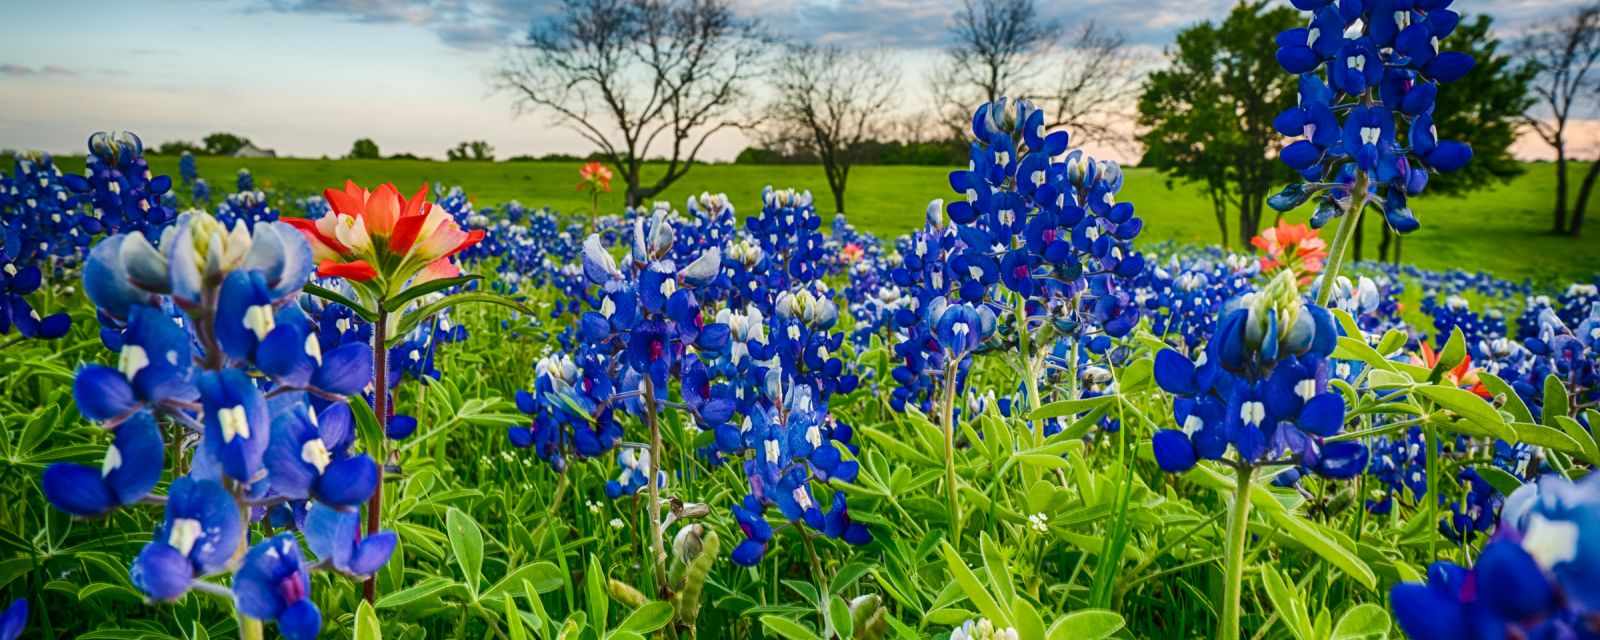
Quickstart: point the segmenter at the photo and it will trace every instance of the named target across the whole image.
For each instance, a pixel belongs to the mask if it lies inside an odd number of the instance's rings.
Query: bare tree
[[[773,95],[766,109],[766,146],[802,150],[821,160],[838,212],[845,212],[845,192],[850,170],[860,155],[862,145],[880,134],[896,89],[896,71],[881,52],[845,49],[808,43],[789,45],[773,72]]]
[[[1055,65],[1059,70],[1052,86],[1035,99],[1053,115],[1053,126],[1066,127],[1078,139],[1127,147],[1132,144],[1132,115],[1123,107],[1140,92],[1140,58],[1128,44],[1123,34],[1106,30],[1091,20],[1075,31],[1058,56]]]
[[[516,112],[551,111],[556,120],[592,142],[626,182],[628,205],[636,205],[662,191],[689,171],[707,140],[722,129],[741,126],[738,112],[765,48],[758,23],[737,17],[727,0],[566,0],[559,14],[533,26],[527,39],[509,54],[495,75],[496,88],[514,94]],[[642,182],[641,171],[648,155],[664,153],[666,171],[650,185]]]
[[[1023,95],[1021,88],[1034,79],[1038,65],[1030,64],[1051,49],[1059,29],[1058,23],[1041,17],[1034,0],[964,0],[962,9],[956,14],[951,30],[951,43],[946,52],[946,62],[931,79],[935,98],[946,110],[945,118],[959,132],[969,118],[972,105],[980,101],[991,102],[1006,94]]]
[[[1557,233],[1567,232],[1568,158],[1567,126],[1575,111],[1589,105],[1595,95],[1591,73],[1600,57],[1600,4],[1589,4],[1557,23],[1528,36],[1521,45],[1521,56],[1538,71],[1533,86],[1540,100],[1535,110],[1526,114],[1527,124],[1548,144],[1555,149],[1557,181],[1553,231]]]

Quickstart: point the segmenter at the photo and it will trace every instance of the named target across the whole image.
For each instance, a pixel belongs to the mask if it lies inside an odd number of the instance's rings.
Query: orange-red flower
[[[586,189],[609,192],[611,180],[613,176],[611,170],[597,161],[591,161],[580,167],[580,181],[577,187],[580,191]]]
[[[1478,376],[1478,370],[1471,366],[1472,360],[1470,355],[1465,355],[1462,361],[1457,365],[1443,374],[1442,379],[1459,388],[1465,389],[1483,398],[1490,398],[1491,394]],[[1411,357],[1412,364],[1430,369],[1434,368],[1439,363],[1440,353],[1434,351],[1425,341],[1420,346],[1421,350],[1421,359],[1415,356]]]
[[[861,246],[854,243],[846,243],[841,250],[841,256],[846,264],[853,264],[859,261],[864,256],[864,251]]]
[[[1291,224],[1281,221],[1274,227],[1270,227],[1251,239],[1251,244],[1265,252],[1260,259],[1262,273],[1268,273],[1285,268],[1293,271],[1302,285],[1309,284],[1323,269],[1327,253],[1325,241],[1318,237],[1318,233],[1304,224]]]
[[[306,236],[318,265],[318,274],[325,277],[339,277],[358,282],[379,280],[385,294],[395,294],[425,269],[432,280],[442,273],[459,274],[450,257],[480,241],[485,233],[481,230],[464,231],[447,211],[426,200],[428,189],[426,183],[409,199],[402,196],[391,183],[384,183],[371,192],[348,180],[342,190],[330,188],[323,193],[332,211],[317,220],[285,218]]]

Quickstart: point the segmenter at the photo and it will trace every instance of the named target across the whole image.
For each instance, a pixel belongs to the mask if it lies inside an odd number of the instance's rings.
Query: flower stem
[[[1224,558],[1225,565],[1224,596],[1221,605],[1221,616],[1217,636],[1218,640],[1237,640],[1240,636],[1240,606],[1245,550],[1248,533],[1248,520],[1250,508],[1250,490],[1253,467],[1241,464],[1236,467],[1236,482],[1227,529],[1227,545]]]
[[[651,433],[649,474],[645,480],[648,492],[654,574],[658,595],[666,597],[668,589],[668,585],[665,563],[667,557],[664,547],[658,479],[663,446],[657,412],[657,405],[654,384],[648,372],[644,377],[645,417]]]
[[[241,612],[236,614],[240,640],[263,640],[264,636],[263,625],[261,621],[248,617]]]
[[[379,427],[380,442],[387,443],[386,425],[388,414],[388,388],[386,335],[387,331],[387,312],[383,306],[383,301],[379,300],[375,306],[377,311],[373,335],[374,411]],[[375,535],[380,525],[383,490],[383,472],[388,459],[381,443],[380,451],[371,452],[376,459],[377,475],[376,486],[368,501],[365,537]],[[369,603],[374,603],[377,595],[376,574],[366,579],[363,586],[364,599]]]
[[[1422,432],[1424,443],[1426,486],[1424,498],[1426,510],[1426,517],[1430,527],[1439,522],[1438,465],[1438,458],[1441,451],[1437,435],[1434,430],[1425,424],[1422,428]],[[1438,537],[1433,531],[1428,536],[1428,557],[1430,561],[1437,560],[1435,545]]]
[[[952,362],[948,364],[945,371],[942,404],[942,418],[944,429],[945,448],[944,455],[947,494],[949,505],[949,515],[951,522],[951,536],[952,544],[958,544],[961,537],[962,521],[958,499],[957,480],[954,457],[955,441],[954,407],[956,392],[956,380],[959,369],[959,361],[952,358]]]
[[[1349,243],[1360,223],[1360,217],[1367,202],[1367,179],[1364,173],[1358,171],[1352,190],[1352,205],[1341,218],[1328,259],[1327,266],[1322,275],[1322,283],[1318,290],[1316,301],[1318,306],[1326,306],[1332,290],[1336,283]]]
[[[1019,338],[1019,353],[1022,363],[1024,384],[1028,409],[1030,413],[1038,409],[1041,405],[1031,345],[1031,336],[1028,326],[1026,304],[1027,298],[1019,294],[1015,306],[1016,327]],[[1036,445],[1043,443],[1042,427],[1033,428],[1033,437]]]

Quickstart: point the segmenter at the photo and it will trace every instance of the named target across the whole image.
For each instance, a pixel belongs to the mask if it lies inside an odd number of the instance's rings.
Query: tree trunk
[[[1556,200],[1554,216],[1554,226],[1553,231],[1558,234],[1566,232],[1566,222],[1568,182],[1567,175],[1567,159],[1564,146],[1558,141],[1557,149],[1558,153],[1556,163],[1557,184],[1556,189]]]
[[[1581,233],[1581,228],[1586,211],[1587,204],[1593,188],[1597,179],[1600,175],[1600,158],[1596,158],[1589,167],[1580,186],[1576,202],[1572,210],[1567,232],[1573,237],[1579,237]]]
[[[1253,193],[1242,194],[1240,205],[1239,226],[1239,239],[1241,247],[1248,247],[1251,238],[1258,234],[1260,218],[1260,198],[1254,196],[1260,195]]]

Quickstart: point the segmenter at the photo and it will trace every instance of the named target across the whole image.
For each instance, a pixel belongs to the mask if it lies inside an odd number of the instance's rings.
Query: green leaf
[[[955,548],[946,541],[941,541],[940,546],[950,571],[957,585],[982,615],[991,619],[997,626],[1004,627],[1013,626],[1008,612],[1000,606],[992,595],[980,582],[977,575],[966,565]]]
[[[1409,338],[1408,332],[1395,328],[1387,331],[1380,341],[1377,350],[1380,354],[1389,354],[1394,353],[1403,347]]]
[[[1432,385],[1424,385],[1415,388],[1416,393],[1455,413],[1482,430],[1486,434],[1507,441],[1514,441],[1516,437],[1515,432],[1504,420],[1497,410],[1482,398],[1468,391],[1450,386]]]
[[[1036,608],[1020,596],[1013,599],[1010,606],[1018,636],[1020,640],[1043,640],[1046,636],[1046,629],[1042,619],[1038,613]]]
[[[630,631],[643,635],[647,635],[669,624],[674,613],[671,604],[663,601],[653,601],[633,611],[618,627],[618,631]]]
[[[1294,585],[1286,580],[1281,573],[1270,567],[1262,567],[1262,580],[1265,591],[1284,624],[1297,640],[1314,640],[1312,626],[1305,604],[1295,591]]]
[[[454,507],[448,507],[446,514],[446,530],[458,564],[464,576],[465,584],[476,601],[481,580],[484,546],[481,528],[470,516]]]
[[[1124,619],[1116,612],[1099,609],[1091,609],[1074,612],[1058,619],[1051,625],[1046,634],[1047,640],[1098,640],[1110,637],[1125,626]]]
[[[989,585],[993,588],[995,597],[999,602],[1010,603],[1016,596],[1012,575],[1004,555],[985,531],[980,537],[980,550],[984,563],[985,571],[988,575]]]
[[[354,635],[355,640],[382,640],[382,635],[378,618],[371,604],[363,600],[357,608]]]
[[[437,576],[433,576],[402,590],[386,594],[378,599],[376,605],[377,609],[386,609],[406,606],[441,593],[454,587],[462,587],[459,583],[448,578]]]
[[[364,320],[371,323],[376,321],[376,314],[372,310],[368,310],[359,303],[335,291],[308,282],[303,288],[304,292],[318,298],[347,307]]]
[[[1503,408],[1510,413],[1515,421],[1529,423],[1534,422],[1532,415],[1528,407],[1514,389],[1500,377],[1486,371],[1478,371],[1478,377],[1488,391],[1495,396],[1503,399],[1504,404]]]
[[[1074,416],[1106,404],[1115,398],[1115,395],[1108,394],[1087,398],[1059,401],[1046,404],[1029,414],[1028,419],[1033,420],[1040,420],[1064,416]]]
[[[1555,416],[1566,416],[1569,406],[1569,397],[1562,381],[1554,374],[1548,374],[1544,382],[1543,389],[1543,423],[1552,426],[1557,426],[1554,422]]]
[[[1462,362],[1467,355],[1464,335],[1459,327],[1454,327],[1446,343],[1439,353],[1437,362],[1431,371],[1432,376],[1439,376],[1444,372],[1453,368]]]
[[[789,619],[775,615],[767,614],[759,618],[765,630],[788,640],[821,640],[818,635],[799,623]]]
[[[1585,450],[1582,444],[1576,441],[1567,433],[1558,427],[1532,423],[1524,423],[1518,422],[1511,425],[1517,436],[1516,441],[1559,451],[1573,455],[1585,455]]]
[[[391,346],[408,334],[425,319],[454,306],[466,303],[485,303],[507,307],[527,315],[537,315],[534,310],[515,300],[501,295],[481,292],[470,292],[454,294],[415,309],[404,315],[389,341]]]
[[[528,640],[527,633],[522,624],[521,616],[515,604],[515,598],[511,597],[507,597],[503,600],[507,629],[508,640]]]
[[[848,605],[843,598],[835,594],[830,597],[828,602],[827,617],[828,624],[834,635],[843,640],[850,640],[853,635],[854,628],[853,621]]]
[[[1481,478],[1503,495],[1509,495],[1522,484],[1518,478],[1499,468],[1491,465],[1478,465],[1474,468]]]
[[[829,584],[829,592],[833,594],[842,595],[861,577],[872,569],[872,565],[857,560],[844,565],[833,577]]]
[[[1394,371],[1394,364],[1385,358],[1364,340],[1347,336],[1338,337],[1337,346],[1331,357],[1338,358],[1360,360],[1375,370]],[[1361,335],[1359,332],[1351,335]]]
[[[605,577],[599,563],[598,554],[590,555],[588,567],[585,573],[586,593],[589,607],[589,615],[595,628],[603,633],[608,628],[609,614],[609,598],[605,589]]]
[[[404,308],[407,303],[420,297],[471,281],[481,279],[481,276],[474,274],[466,274],[460,276],[429,281],[409,288],[392,298],[383,301],[381,306],[385,311],[394,312]]]
[[[560,589],[564,584],[567,576],[552,562],[536,562],[519,567],[507,575],[482,594],[481,599],[488,600],[510,593],[524,582],[531,584],[539,593],[546,593]]]
[[[1380,606],[1369,603],[1363,603],[1352,608],[1344,613],[1334,627],[1330,640],[1384,640],[1389,637],[1391,622],[1389,614]]]
[[[1288,537],[1336,566],[1342,571],[1370,589],[1376,589],[1377,579],[1371,568],[1350,549],[1346,548],[1332,533],[1325,533],[1323,528],[1279,506],[1275,509],[1271,508],[1261,509],[1278,527]],[[1274,505],[1279,504],[1269,491],[1259,487],[1252,487],[1252,504],[1261,508],[1264,502],[1270,501]]]

